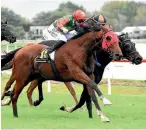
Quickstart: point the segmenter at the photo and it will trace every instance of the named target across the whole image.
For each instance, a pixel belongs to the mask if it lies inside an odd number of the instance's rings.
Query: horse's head
[[[120,46],[122,50],[123,56],[127,59],[131,61],[132,61],[132,63],[137,65],[141,63],[142,61],[142,57],[136,49],[135,47],[135,43],[131,42],[131,41],[127,33],[125,34],[123,34],[119,36],[120,42]]]
[[[95,39],[99,39],[97,40],[98,42],[100,38],[101,40],[102,38],[102,49],[103,49],[109,53],[110,53],[111,58],[113,58],[115,60],[120,60],[123,55],[121,49],[119,45],[119,39],[116,33],[111,30],[113,30],[112,26],[102,26],[98,24],[91,19],[89,19],[85,24],[83,27],[85,32],[90,32],[90,35],[89,36]]]
[[[12,43],[16,42],[16,36],[13,36],[15,35],[11,33],[13,32],[11,32],[7,23],[7,20],[6,22],[2,23],[4,22],[1,22],[1,41],[4,40],[8,41],[8,42]]]
[[[110,57],[111,55],[113,59],[116,60],[120,60],[123,55],[121,49],[119,45],[119,39],[116,33],[112,31],[114,30],[113,29],[112,26],[108,25],[110,26],[102,26],[101,29],[102,29],[104,33],[102,37],[102,48],[110,53]]]

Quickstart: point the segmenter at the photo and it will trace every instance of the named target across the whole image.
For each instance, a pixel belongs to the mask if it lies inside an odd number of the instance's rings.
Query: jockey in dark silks
[[[49,54],[55,50],[60,47],[70,39],[74,36],[78,34],[78,26],[83,25],[84,27],[84,24],[83,24],[86,19],[86,13],[80,10],[76,10],[72,15],[65,16],[57,20],[53,23],[47,28],[43,31],[43,36],[45,39],[46,40],[57,40],[57,42],[47,50],[48,55]],[[95,21],[99,26],[101,25],[105,25],[106,21],[103,15],[99,14],[100,15],[94,15],[96,16],[92,17],[93,21]],[[46,57],[39,57],[35,60],[40,61],[47,61],[48,58]],[[86,24],[85,25],[86,27]],[[73,31],[70,31],[71,30]],[[49,42],[48,43],[49,45]]]

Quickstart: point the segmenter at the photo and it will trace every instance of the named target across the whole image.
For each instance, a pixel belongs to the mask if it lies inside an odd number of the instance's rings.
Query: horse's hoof
[[[18,118],[18,115],[14,115],[13,114],[14,118]]]
[[[109,122],[111,121],[107,118],[109,117],[103,116],[101,115],[101,120],[104,122]]]
[[[89,116],[90,119],[93,119],[93,116]]]
[[[103,104],[106,105],[112,105],[111,101],[106,98],[103,98]]]
[[[1,102],[1,106],[5,106],[10,105],[11,102],[9,101],[12,99],[9,98],[5,100],[2,100]]]
[[[33,105],[36,106],[37,106],[41,103],[37,100],[35,101],[34,101]]]
[[[65,111],[65,107],[63,106],[59,108],[61,109],[59,110]]]

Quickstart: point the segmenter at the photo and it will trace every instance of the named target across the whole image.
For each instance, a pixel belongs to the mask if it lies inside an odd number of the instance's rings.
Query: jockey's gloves
[[[77,34],[77,32],[73,30],[74,31],[70,31],[69,33],[72,37],[73,36]]]
[[[61,29],[65,34],[68,33],[68,29],[64,28],[66,27],[61,27]]]

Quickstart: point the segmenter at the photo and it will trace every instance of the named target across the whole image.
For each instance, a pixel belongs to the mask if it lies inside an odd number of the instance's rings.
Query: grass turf
[[[112,95],[107,97],[112,101],[113,105],[106,107],[101,104],[102,109],[106,116],[108,116],[111,121],[110,123],[105,123],[101,122],[100,118],[96,115],[96,111],[93,105],[93,114],[94,118],[89,120],[87,111],[80,110],[80,109],[72,113],[68,113],[60,111],[59,108],[63,105],[72,106],[75,104],[72,97],[63,83],[56,84],[52,84],[52,88],[51,93],[47,93],[47,85],[48,84],[44,83],[44,100],[40,106],[36,107],[30,107],[27,100],[26,96],[26,92],[27,86],[23,91],[19,98],[18,103],[18,110],[19,118],[14,118],[12,114],[12,106],[6,106],[1,108],[2,129],[18,128],[19,129],[26,129],[30,128],[31,129],[36,128],[34,129],[44,128],[57,128],[61,129],[69,128],[67,129],[76,128],[82,129],[87,128],[89,129],[92,128],[100,129],[103,128],[111,129],[116,128],[125,128],[130,129],[135,128],[139,129],[142,128],[146,128],[146,92],[146,88],[144,87],[126,86],[122,87],[116,86],[112,86]],[[81,85],[75,84],[74,83],[74,87],[77,93],[78,99],[82,89]],[[3,75],[1,84],[2,90],[9,76],[7,75]],[[102,92],[106,94],[107,92],[107,85],[100,85]],[[38,95],[37,90],[35,90],[33,95],[33,99],[37,99]]]

